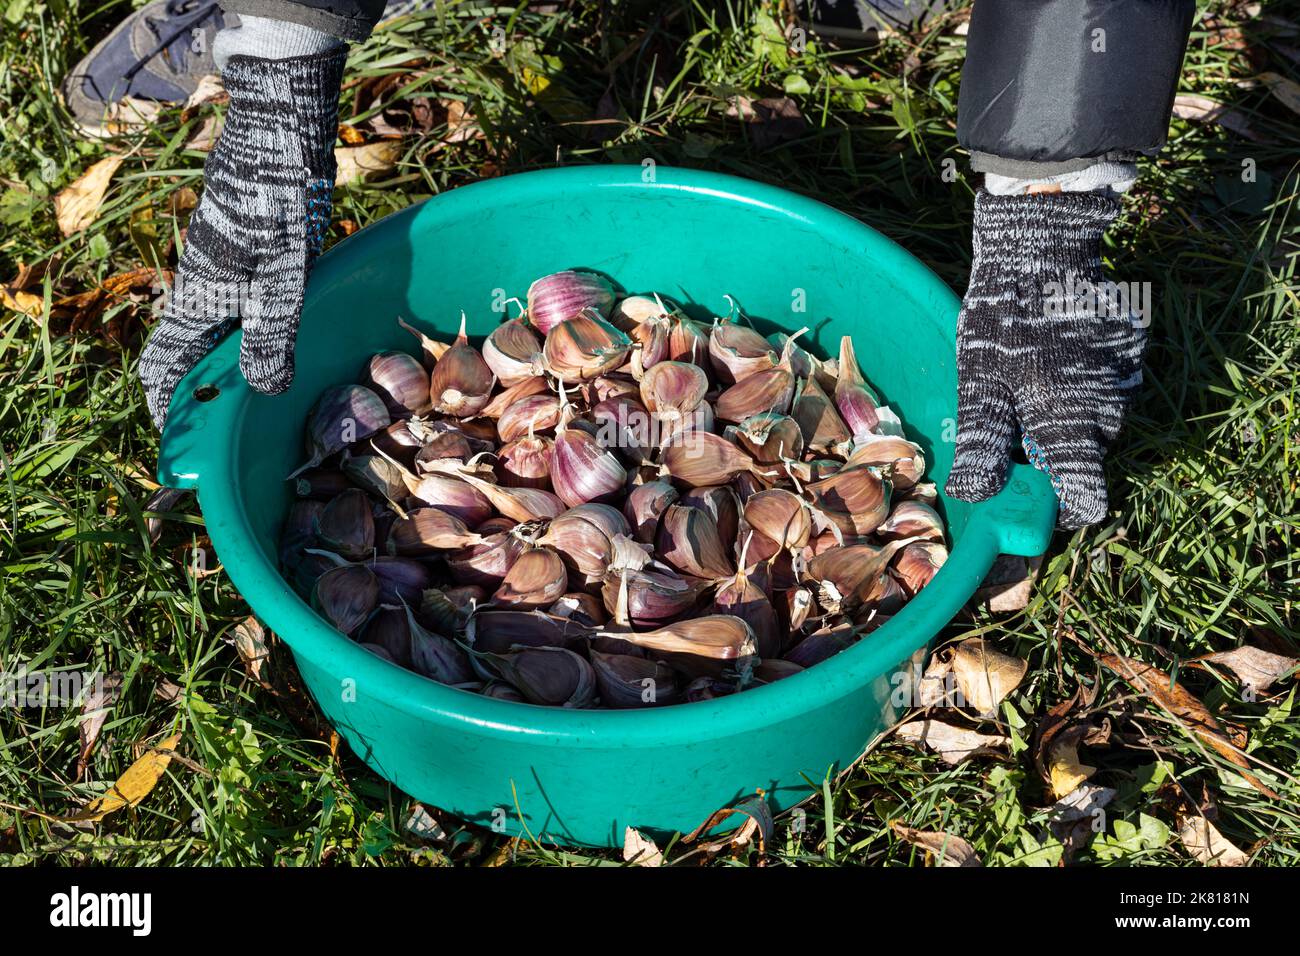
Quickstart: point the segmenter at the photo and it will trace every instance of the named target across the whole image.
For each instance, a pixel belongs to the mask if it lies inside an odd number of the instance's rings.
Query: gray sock
[[[344,41],[326,32],[301,24],[263,17],[243,15],[238,27],[224,29],[218,32],[213,43],[213,58],[219,70],[223,73],[231,56],[246,56],[267,59],[285,59],[329,52],[345,46]]]

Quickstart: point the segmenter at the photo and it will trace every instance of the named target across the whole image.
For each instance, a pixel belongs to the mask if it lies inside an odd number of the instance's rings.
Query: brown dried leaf
[[[663,863],[663,855],[654,842],[629,825],[625,830],[625,836],[623,848],[623,859],[638,866],[649,867],[660,867]]]
[[[240,657],[246,671],[251,678],[263,686],[268,686],[261,673],[263,665],[269,657],[269,651],[265,639],[265,630],[256,617],[250,615],[236,625],[227,639],[235,648]]]
[[[1019,658],[1003,653],[980,638],[972,638],[961,643],[954,649],[952,661],[953,674],[965,705],[973,709],[983,718],[996,717],[1001,701],[1018,686],[1029,668],[1027,662]]]
[[[1270,798],[1280,800],[1279,796],[1249,771],[1250,764],[1243,754],[1234,746],[1219,723],[1199,700],[1159,669],[1140,661],[1117,655],[1105,654],[1098,657],[1102,664],[1139,692],[1149,697],[1180,721],[1198,738],[1239,769],[1243,778],[1252,786]]]
[[[122,684],[122,675],[118,673],[111,673],[94,682],[83,704],[83,714],[79,722],[79,733],[80,745],[74,779],[78,781],[82,778],[99,738],[103,726],[112,707],[118,698]]]
[[[922,848],[939,867],[982,867],[982,861],[971,845],[962,838],[939,831],[922,831],[908,827],[896,821],[891,821],[889,825],[894,833],[901,839],[910,844]]]
[[[365,135],[355,127],[351,125],[342,123],[338,125],[338,138],[345,144],[351,146],[360,145],[365,143]]]
[[[208,103],[217,101],[226,95],[219,75],[215,74],[207,74],[200,77],[194,91],[183,104],[182,112],[192,111]]]
[[[973,599],[994,613],[1008,613],[1024,609],[1028,604],[1042,564],[1042,556],[1027,558],[1000,554]]]
[[[1242,867],[1249,865],[1249,857],[1223,836],[1219,830],[1205,816],[1190,814],[1178,820],[1178,835],[1185,849],[1196,860],[1206,866]]]
[[[1268,88],[1270,93],[1285,106],[1294,113],[1300,114],[1300,86],[1295,81],[1274,72],[1265,72],[1260,74],[1259,78]]]
[[[1174,116],[1202,123],[1213,122],[1252,141],[1258,141],[1262,138],[1256,133],[1244,115],[1207,97],[1195,94],[1179,94],[1175,99],[1172,110]]]
[[[947,764],[955,766],[976,755],[999,753],[1009,745],[1009,739],[1006,735],[986,734],[931,719],[919,719],[900,726],[895,733],[900,739],[918,746],[922,746],[934,752]]]
[[[1214,653],[1197,658],[1197,662],[1207,662],[1222,665],[1234,673],[1244,689],[1256,694],[1267,692],[1275,681],[1294,671],[1300,663],[1298,659],[1277,654],[1248,645],[1244,645],[1230,651]]]
[[[0,305],[7,309],[35,318],[41,317],[44,307],[44,299],[42,295],[20,290],[7,286],[0,286]]]
[[[122,157],[110,156],[94,164],[79,178],[56,195],[54,205],[58,225],[64,237],[69,236],[90,226],[95,220],[111,179],[123,161]]]
[[[220,136],[224,122],[222,117],[215,113],[204,117],[197,130],[190,136],[185,145],[186,149],[204,152],[210,151],[216,143]]]
[[[753,844],[760,855],[764,855],[774,829],[774,822],[764,791],[760,790],[754,794],[739,801],[733,805],[717,810],[703,823],[682,840],[682,844],[690,844],[737,813],[744,814],[747,818],[737,829],[714,840],[701,844],[699,848],[711,857],[728,848],[736,855]]]
[[[475,117],[467,108],[463,101],[451,99],[443,99],[438,102],[446,109],[448,132],[442,141],[448,144],[453,144],[483,138],[483,131],[478,125]]]
[[[393,169],[402,152],[402,144],[393,140],[380,140],[366,145],[335,148],[335,155],[337,166],[336,185],[341,187],[362,179],[367,176],[387,172]]]

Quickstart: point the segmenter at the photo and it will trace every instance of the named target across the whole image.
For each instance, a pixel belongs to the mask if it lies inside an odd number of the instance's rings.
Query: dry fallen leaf
[[[1155,667],[1133,659],[1117,655],[1105,654],[1098,657],[1102,664],[1139,692],[1148,696],[1187,726],[1190,731],[1240,770],[1241,776],[1252,786],[1270,798],[1280,800],[1280,796],[1249,771],[1250,764],[1243,754],[1234,746],[1219,723],[1200,701],[1178,683],[1172,682],[1169,676]]]
[[[1061,799],[1077,790],[1096,772],[1096,768],[1081,763],[1077,751],[1078,745],[1090,729],[1085,725],[1076,725],[1056,736],[1048,746],[1047,767],[1053,794],[1057,799]]]
[[[58,224],[63,236],[70,236],[94,223],[112,177],[123,162],[122,157],[110,156],[94,164],[74,182],[56,195],[54,205]]]
[[[210,151],[219,139],[223,128],[223,118],[216,114],[210,114],[203,119],[198,128],[190,137],[185,144],[186,149],[204,152]]]
[[[982,867],[982,861],[969,843],[960,837],[937,831],[922,831],[908,827],[896,821],[890,821],[890,827],[899,838],[912,845],[922,848],[940,867]]]
[[[1274,653],[1248,645],[1244,645],[1230,651],[1214,653],[1195,659],[1199,662],[1207,662],[1222,665],[1234,673],[1245,690],[1255,694],[1267,692],[1275,681],[1296,669],[1300,660]]]
[[[264,664],[269,657],[269,651],[265,639],[265,630],[256,617],[250,615],[236,625],[227,639],[236,649],[247,673],[259,684],[267,686],[261,672]]]
[[[444,844],[448,838],[448,834],[445,829],[423,804],[417,802],[412,805],[411,810],[404,824],[404,829],[417,838],[437,844]]]
[[[187,99],[182,107],[182,111],[189,111],[222,97],[225,92],[219,75],[215,74],[207,74],[200,77],[194,91]]]
[[[149,497],[142,509],[145,514],[144,523],[150,542],[156,544],[160,539],[166,520],[158,516],[170,512],[189,496],[189,490],[159,487]]]
[[[44,307],[44,300],[42,295],[20,290],[14,290],[7,286],[0,286],[0,303],[7,309],[35,318],[41,317]]]
[[[1000,651],[980,638],[971,638],[957,645],[953,652],[952,661],[953,674],[964,703],[985,718],[996,717],[1001,700],[1018,686],[1028,669],[1026,661]]]
[[[662,853],[654,842],[630,826],[625,828],[625,838],[623,848],[623,859],[638,866],[651,867],[658,867],[662,865],[663,859]]]
[[[1190,814],[1179,819],[1178,835],[1184,847],[1193,858],[1207,866],[1239,867],[1248,865],[1249,857],[1223,836],[1217,828],[1206,818],[1198,814]]]
[[[392,170],[401,154],[403,148],[399,142],[391,140],[380,140],[366,145],[342,147],[334,149],[337,166],[336,186],[345,186],[367,176]]]
[[[1244,115],[1222,104],[1203,96],[1195,94],[1179,94],[1175,99],[1172,110],[1173,115],[1181,118],[1203,123],[1214,122],[1252,141],[1258,141],[1262,138],[1256,133]]]
[[[125,771],[105,794],[93,800],[80,812],[60,819],[65,822],[97,822],[107,815],[117,810],[138,805],[156,786],[170,762],[181,736],[177,734],[164,740],[141,756]]]
[[[1007,555],[1000,555],[983,581],[973,600],[995,613],[1008,613],[1024,609],[1028,604],[1042,564],[1042,556],[1029,558]]]
[[[956,687],[952,672],[952,654],[941,651],[933,655],[917,686],[917,702],[919,707],[955,707]]]
[[[81,780],[99,738],[100,733],[110,711],[117,699],[122,685],[122,676],[119,672],[105,675],[93,682],[91,690],[83,704],[83,714],[79,722],[79,732],[80,744],[74,779]]]
[[[896,732],[899,738],[914,745],[923,746],[934,752],[946,763],[954,766],[975,755],[998,752],[1008,746],[1009,738],[1003,735],[986,734],[934,720],[922,719],[902,725]]]
[[[337,130],[338,136],[346,145],[351,146],[361,145],[365,143],[365,135],[355,127],[349,124],[340,123]]]
[[[1300,114],[1300,85],[1293,80],[1273,72],[1260,73],[1259,79],[1268,87],[1271,94],[1290,110],[1295,113]]]
[[[467,108],[463,101],[450,99],[445,99],[438,102],[446,109],[448,132],[441,142],[449,144],[458,143],[483,137],[483,133],[477,122],[476,118]]]
[[[703,823],[682,840],[682,844],[690,844],[737,813],[744,814],[747,818],[738,828],[713,840],[702,843],[698,848],[710,857],[728,848],[736,855],[753,844],[761,858],[765,853],[774,829],[774,823],[764,790],[760,790],[754,794],[715,812]]]

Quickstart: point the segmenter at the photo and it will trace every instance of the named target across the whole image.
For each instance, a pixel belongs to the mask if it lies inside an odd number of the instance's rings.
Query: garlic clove
[[[680,496],[676,489],[668,482],[657,480],[638,485],[629,495],[624,506],[624,514],[631,526],[631,532],[637,541],[652,543],[661,517],[668,507],[676,502]]]
[[[549,606],[561,597],[568,588],[568,578],[564,563],[556,552],[546,547],[533,547],[525,550],[512,565],[492,598],[493,604],[519,609],[533,610]]]
[[[789,459],[798,460],[803,457],[804,439],[800,425],[791,417],[773,412],[767,412],[748,417],[735,426],[735,438],[738,444],[758,462],[769,464]]]
[[[949,551],[942,543],[930,541],[916,541],[907,544],[895,558],[894,568],[904,588],[908,594],[913,596],[932,580],[947,560]]]
[[[795,384],[794,377],[787,368],[779,366],[754,372],[742,378],[719,395],[714,405],[714,411],[717,418],[723,421],[737,423],[758,414],[773,413],[784,416],[789,410]]]
[[[590,706],[594,702],[596,694],[596,680],[590,664],[581,656],[565,648],[553,647],[535,647],[499,654],[486,654],[477,656],[489,671],[516,688],[530,704],[579,708]]]
[[[360,565],[344,565],[325,571],[316,581],[311,594],[311,606],[341,632],[350,635],[360,629],[376,606],[379,593],[379,585],[375,576],[368,568]]]
[[[837,408],[855,443],[861,441],[876,430],[881,422],[877,410],[880,404],[879,399],[867,385],[860,371],[851,337],[845,335],[841,341],[838,369],[839,374],[834,396]]]
[[[898,436],[868,434],[856,443],[847,460],[846,467],[861,465],[876,466],[887,476],[895,489],[905,490],[913,486],[923,476],[926,464],[924,454],[919,445]]]
[[[717,320],[709,333],[709,356],[714,370],[719,380],[725,385],[732,385],[757,372],[778,366],[779,356],[769,343],[754,329],[726,320]]]
[[[613,287],[604,277],[592,272],[567,270],[539,278],[532,283],[527,292],[527,321],[544,336],[548,336],[553,329],[562,322],[572,319],[587,310],[593,310],[601,317],[608,315],[615,298]]]
[[[551,439],[539,436],[524,436],[503,445],[499,451],[496,472],[501,484],[510,487],[526,487],[551,489],[550,466],[552,451]]]
[[[391,417],[395,419],[427,414],[431,409],[428,374],[420,363],[406,352],[388,351],[375,354],[369,359],[363,372],[363,381],[384,403]]]
[[[462,312],[460,331],[457,340],[438,361],[431,372],[429,389],[434,412],[460,418],[468,418],[479,414],[488,403],[496,380],[492,371],[479,352],[468,344],[465,332],[466,318]]]
[[[367,438],[391,424],[391,417],[382,400],[371,390],[359,385],[348,385],[325,389],[309,413],[305,438],[309,459],[287,477],[291,479],[306,471],[319,465],[327,458],[357,441]]]
[[[544,376],[539,376],[527,379],[515,385],[508,387],[490,400],[483,408],[480,413],[483,417],[496,419],[522,399],[534,395],[546,393],[550,389]]]
[[[533,330],[520,319],[515,319],[506,322],[496,328],[485,340],[482,351],[483,359],[504,387],[511,387],[543,373],[541,352],[542,342]]]
[[[812,531],[812,517],[805,502],[795,494],[783,489],[772,489],[759,492],[747,499],[744,506],[744,518],[748,525],[774,543],[778,549],[802,549],[808,544]]]
[[[395,521],[388,535],[387,549],[390,554],[412,557],[430,556],[439,551],[463,548],[479,544],[483,539],[468,529],[464,522],[448,511],[433,506],[411,510],[407,516]]]
[[[557,396],[546,394],[525,397],[501,414],[497,421],[497,431],[501,442],[507,443],[531,434],[545,432],[556,427],[560,418],[560,402]]]
[[[738,475],[757,471],[754,460],[724,437],[704,431],[691,431],[677,438],[662,451],[662,467],[668,475],[691,486],[724,485]]]
[[[678,676],[664,663],[633,655],[603,653],[593,650],[590,655],[591,664],[595,675],[601,703],[609,708],[626,709],[675,703],[680,695]]]
[[[864,535],[873,532],[888,515],[892,485],[887,479],[882,478],[878,470],[870,466],[847,467],[827,478],[808,485],[806,489],[815,505],[846,534]]]
[[[375,530],[372,505],[364,491],[356,488],[350,488],[327,503],[318,516],[315,529],[315,536],[324,548],[334,551],[348,559],[357,560],[372,554],[375,546]]]
[[[573,507],[589,502],[609,500],[621,492],[627,482],[627,472],[614,454],[602,447],[595,433],[595,428],[584,422],[571,422],[559,428],[552,447],[550,476],[553,490],[566,505]]]
[[[904,500],[898,502],[883,523],[876,529],[875,534],[884,541],[904,537],[912,537],[935,541],[942,543],[944,536],[944,528],[942,520],[933,507],[921,501],[913,500]]]
[[[705,580],[717,580],[733,575],[735,570],[712,516],[703,509],[681,504],[669,505],[661,520],[656,537],[656,555],[682,574]]]
[[[565,384],[572,384],[592,380],[611,372],[623,364],[632,348],[631,338],[591,312],[584,312],[553,327],[547,335],[543,347],[543,358],[546,371]]]
[[[802,381],[798,395],[793,402],[792,416],[798,424],[808,450],[815,453],[847,454],[851,446],[851,433],[837,411],[835,404],[821,389],[814,377]]]

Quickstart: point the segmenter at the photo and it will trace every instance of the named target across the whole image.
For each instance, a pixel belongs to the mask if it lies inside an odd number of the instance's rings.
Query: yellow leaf
[[[335,148],[335,155],[337,167],[336,185],[341,187],[372,174],[386,172],[393,169],[402,151],[402,145],[396,140],[380,140],[366,145]]]
[[[1074,792],[1096,772],[1096,768],[1081,763],[1077,751],[1078,742],[1086,728],[1078,728],[1079,733],[1064,733],[1050,745],[1048,767],[1051,784],[1054,795],[1058,800]]]
[[[95,220],[111,179],[123,161],[121,157],[114,156],[102,160],[94,164],[73,183],[58,193],[54,200],[54,204],[58,225],[64,236],[69,236],[90,226]]]
[[[31,317],[38,317],[42,315],[44,303],[43,296],[24,291],[11,291],[8,287],[0,286],[0,302],[5,308],[25,314]]]
[[[153,790],[169,764],[181,735],[177,734],[161,742],[138,759],[121,775],[108,792],[94,800],[78,813],[61,819],[65,822],[97,822],[110,813],[123,808],[136,806]]]
[[[544,74],[525,66],[521,70],[525,87],[538,103],[552,118],[561,123],[573,123],[582,122],[590,118],[590,112],[584,103],[559,82]]]

